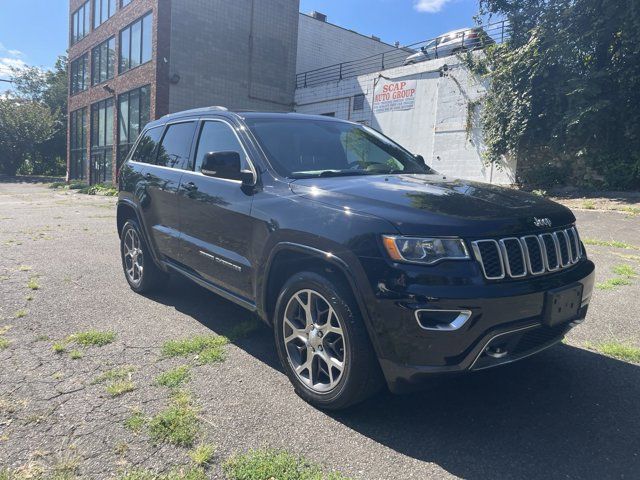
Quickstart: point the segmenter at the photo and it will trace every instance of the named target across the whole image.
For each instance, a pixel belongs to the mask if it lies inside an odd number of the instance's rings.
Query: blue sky
[[[398,40],[403,44],[410,44],[433,37],[440,33],[472,24],[472,18],[478,11],[478,0],[300,0],[300,11],[308,13],[314,9],[328,15],[328,21],[367,35],[377,35],[390,44]],[[68,0],[0,0],[0,78],[8,78],[8,66],[34,65],[47,68],[52,67],[58,54],[65,54],[68,42]],[[0,83],[0,91],[5,90],[10,84]]]

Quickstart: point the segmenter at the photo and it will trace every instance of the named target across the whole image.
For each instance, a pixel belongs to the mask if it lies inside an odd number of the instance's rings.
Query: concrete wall
[[[395,46],[378,41],[366,36],[330,23],[321,21],[302,13],[299,16],[298,45],[296,73],[301,73],[343,62],[360,59],[367,56],[395,50]]]
[[[485,165],[481,157],[483,146],[479,121],[481,105],[472,106],[486,93],[486,86],[475,77],[453,56],[414,65],[392,69],[351,79],[308,88],[301,88],[296,91],[296,111],[303,113],[320,114],[335,113],[336,117],[364,123],[375,128],[415,153],[423,156],[428,164],[441,173],[450,176],[496,184],[512,184],[515,177],[515,165],[506,163],[499,168]],[[375,85],[382,75],[389,80],[417,80],[415,108],[409,110],[374,114],[372,107]],[[353,97],[359,94],[366,95],[363,111],[353,111]],[[445,63],[448,69],[443,72]]]
[[[172,83],[169,89],[169,111],[174,112],[190,108],[214,105],[222,105],[234,109],[248,109],[286,111],[292,110],[295,83],[296,46],[298,34],[299,0],[179,0],[172,2],[169,76],[179,80],[177,84]]]

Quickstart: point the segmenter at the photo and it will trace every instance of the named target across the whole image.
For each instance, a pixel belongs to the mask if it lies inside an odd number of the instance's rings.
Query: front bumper
[[[534,354],[559,342],[570,329],[586,316],[594,282],[594,264],[585,258],[572,268],[552,274],[519,280],[489,282],[470,280],[481,278],[480,272],[473,272],[475,262],[467,262],[441,267],[449,270],[446,275],[425,277],[423,268],[401,265],[368,264],[367,268],[375,294],[366,304],[380,363],[390,389],[397,392],[411,389],[431,374],[452,373],[483,369],[512,362]],[[547,291],[575,284],[582,284],[583,290],[579,318],[551,327],[542,323]],[[469,311],[471,316],[460,328],[450,331],[426,330],[419,325],[414,312],[421,309]],[[496,349],[501,355],[492,355]],[[372,272],[378,277],[373,281]]]

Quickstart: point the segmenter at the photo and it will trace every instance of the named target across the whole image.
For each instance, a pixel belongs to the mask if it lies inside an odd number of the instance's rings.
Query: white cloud
[[[445,4],[449,3],[452,0],[417,0],[414,4],[414,9],[420,12],[431,13],[435,13],[441,11]]]
[[[5,57],[0,59],[0,78],[9,78],[12,74],[12,68],[23,68],[27,66],[25,62],[21,59],[9,58]]]

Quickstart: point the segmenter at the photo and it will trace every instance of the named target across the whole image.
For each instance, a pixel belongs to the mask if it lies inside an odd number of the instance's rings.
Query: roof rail
[[[212,111],[228,111],[228,108],[221,106],[210,106],[208,107],[202,107],[183,111],[171,113],[163,116],[162,118],[176,114],[187,114],[202,113]]]

